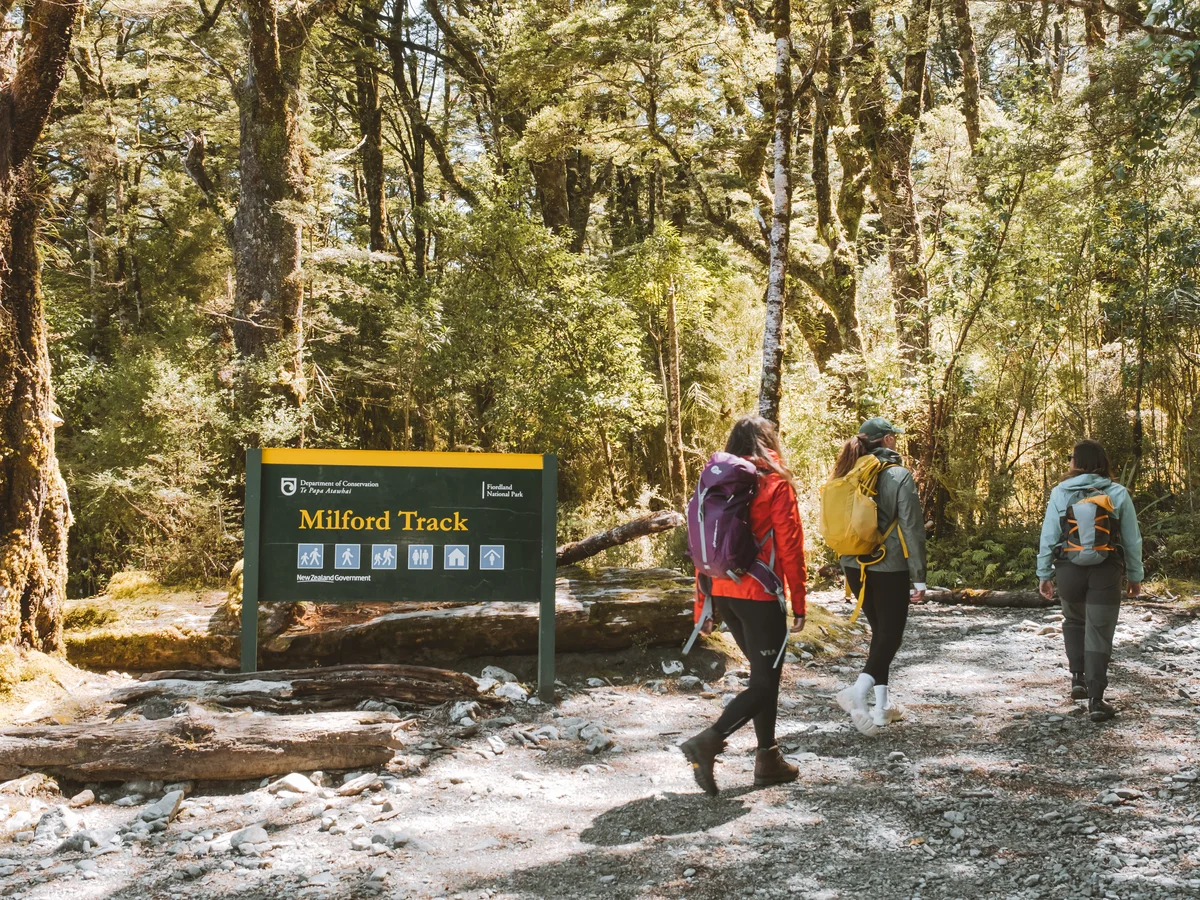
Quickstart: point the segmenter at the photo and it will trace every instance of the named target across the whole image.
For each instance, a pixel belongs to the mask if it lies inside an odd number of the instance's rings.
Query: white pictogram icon
[[[409,545],[408,550],[408,568],[411,570],[429,570],[433,568],[433,545]]]
[[[298,568],[303,569],[321,569],[323,566],[323,544],[298,544]]]
[[[505,567],[505,550],[504,545],[481,545],[479,551],[479,568],[482,570],[503,570]]]
[[[395,569],[397,565],[396,545],[377,545],[372,545],[372,569]]]
[[[469,569],[469,556],[470,550],[469,545],[446,545],[444,549],[444,569],[449,570],[464,570]]]
[[[335,568],[345,570],[355,570],[360,568],[360,545],[356,544],[337,544],[335,547]]]
[[[286,496],[291,496],[296,493],[297,485],[297,479],[294,477],[283,477],[281,480],[281,493]]]

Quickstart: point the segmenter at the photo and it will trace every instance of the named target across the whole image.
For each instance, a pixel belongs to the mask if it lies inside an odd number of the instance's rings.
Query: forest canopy
[[[1152,572],[1193,572],[1200,468],[1200,153],[1200,9],[1191,0],[864,0],[858,3],[662,2],[658,0],[425,0],[404,4],[372,0],[88,0],[82,3],[57,95],[34,156],[42,200],[39,251],[60,463],[74,519],[67,548],[70,592],[95,593],[119,569],[137,566],[171,582],[223,579],[239,558],[244,449],[255,446],[558,452],[562,540],[656,509],[681,507],[702,460],[721,446],[734,417],[759,408],[770,310],[780,313],[779,421],[811,533],[815,495],[839,447],[863,418],[880,413],[903,425],[937,550],[930,582],[1032,583],[1031,534],[1077,438],[1101,439],[1143,509]],[[31,41],[29,3],[4,3],[7,51]],[[678,538],[625,557],[681,563]]]

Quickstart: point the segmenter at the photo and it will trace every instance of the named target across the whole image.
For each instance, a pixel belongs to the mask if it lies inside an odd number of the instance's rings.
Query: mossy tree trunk
[[[911,153],[920,118],[929,38],[930,0],[910,0],[907,16],[906,48],[899,101],[893,105],[886,75],[888,61],[875,33],[875,7],[866,0],[853,6],[848,16],[855,44],[851,62],[852,89],[851,100],[863,145],[871,161],[872,182],[887,239],[891,283],[899,342],[906,359],[916,362],[925,360],[929,344],[927,299],[928,291],[922,235],[912,174]]]
[[[331,0],[277,8],[273,0],[243,0],[249,36],[245,75],[240,88],[240,191],[234,229],[234,257],[236,277],[233,332],[237,351],[245,359],[263,359],[273,350],[283,351],[276,380],[298,405],[304,402],[307,392],[303,363],[304,349],[302,247],[303,224],[311,194],[303,120],[304,100],[302,74],[313,25],[332,5]]]
[[[379,92],[378,55],[374,34],[378,29],[379,13],[374,2],[362,3],[361,15],[366,28],[354,60],[356,110],[362,142],[361,156],[363,181],[368,209],[368,246],[371,251],[387,251],[386,228],[387,222],[385,194],[382,125],[382,111]]]
[[[79,0],[35,0],[25,8],[24,31],[17,40],[18,52],[0,59],[0,642],[15,642],[48,652],[60,649],[62,642],[62,610],[66,578],[66,541],[71,519],[65,484],[60,474],[54,447],[55,422],[46,322],[40,287],[37,229],[41,202],[40,177],[31,155],[47,120],[66,65]]]

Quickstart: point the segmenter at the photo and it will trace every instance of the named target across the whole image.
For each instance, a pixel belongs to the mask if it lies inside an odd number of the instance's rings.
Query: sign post
[[[283,449],[249,449],[247,456],[241,657],[243,673],[257,671],[257,605],[274,601],[351,602],[430,601],[539,602],[538,695],[544,702],[553,699],[556,547],[557,459],[554,455]]]

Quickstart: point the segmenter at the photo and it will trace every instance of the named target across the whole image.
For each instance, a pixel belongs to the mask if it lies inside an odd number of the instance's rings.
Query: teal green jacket
[[[904,467],[900,454],[880,447],[872,454],[891,465],[880,474],[877,486],[878,526],[881,532],[886,532],[894,520],[898,526],[888,537],[884,545],[886,553],[883,560],[869,568],[873,572],[901,572],[907,570],[914,585],[924,585],[926,578],[926,537],[922,507],[912,473]],[[859,570],[858,557],[842,556],[839,561],[843,570]],[[902,532],[909,553],[906,559],[898,532]]]
[[[1055,548],[1060,543],[1062,535],[1061,521],[1072,494],[1085,488],[1103,491],[1112,500],[1114,512],[1120,523],[1122,548],[1127,581],[1140,584],[1145,578],[1142,554],[1143,542],[1134,507],[1127,488],[1104,477],[1093,474],[1082,474],[1068,479],[1055,486],[1051,492],[1042,527],[1037,565],[1037,577],[1046,582],[1054,577]]]

